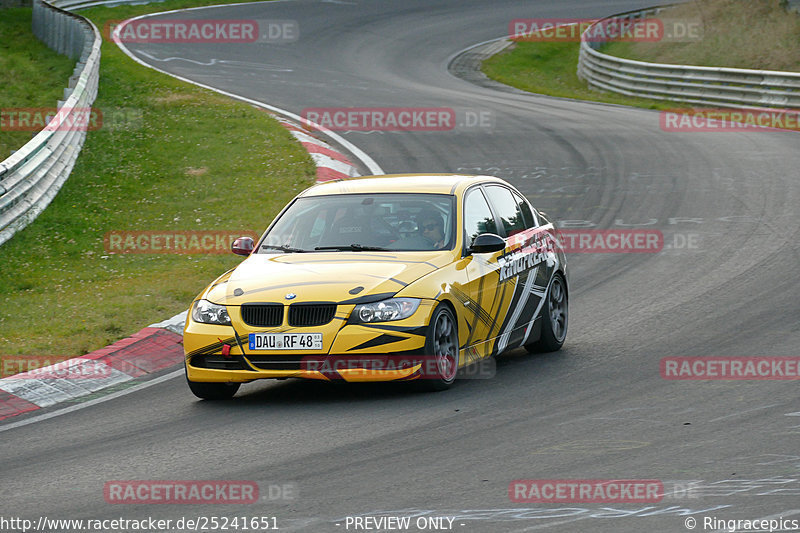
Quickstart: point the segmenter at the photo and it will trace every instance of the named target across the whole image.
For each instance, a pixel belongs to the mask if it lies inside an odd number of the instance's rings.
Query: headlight
[[[191,315],[193,320],[200,323],[226,325],[230,325],[231,321],[225,306],[212,303],[206,300],[197,300],[193,306]]]
[[[352,316],[355,322],[366,323],[399,320],[407,318],[414,314],[418,308],[420,303],[420,299],[408,298],[393,298],[378,302],[358,305],[353,310]]]

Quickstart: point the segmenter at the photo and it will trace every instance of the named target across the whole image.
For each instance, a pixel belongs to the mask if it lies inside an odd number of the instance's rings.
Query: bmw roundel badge
[[[289,293],[285,295],[285,299],[290,300],[291,300],[297,297],[295,293]]]

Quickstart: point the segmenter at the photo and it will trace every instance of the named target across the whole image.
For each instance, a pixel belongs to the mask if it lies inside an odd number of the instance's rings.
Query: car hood
[[[318,302],[357,303],[390,297],[412,282],[446,264],[452,259],[447,252],[419,252],[399,254],[380,252],[337,252],[331,253],[260,254],[251,255],[236,268],[216,280],[204,293],[202,297],[217,304],[234,305],[250,302]]]

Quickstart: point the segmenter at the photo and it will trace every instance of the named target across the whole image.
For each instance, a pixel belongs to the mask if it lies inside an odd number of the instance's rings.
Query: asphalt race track
[[[499,358],[494,379],[460,381],[448,392],[426,395],[387,385],[341,386],[299,382],[264,382],[245,385],[232,403],[197,402],[179,376],[96,405],[0,433],[0,502],[16,516],[91,519],[274,516],[282,531],[337,532],[357,530],[347,516],[410,516],[412,532],[418,517],[454,517],[451,528],[464,533],[533,531],[666,532],[697,531],[724,531],[724,525],[709,519],[800,519],[800,405],[797,380],[679,381],[662,379],[659,362],[669,356],[800,356],[800,245],[800,138],[796,132],[667,132],[660,129],[659,112],[530,95],[470,83],[451,74],[447,65],[461,50],[507,34],[510,19],[532,17],[593,17],[651,5],[643,2],[467,0],[265,2],[163,15],[178,18],[294,20],[299,24],[300,40],[277,44],[129,44],[137,57],[168,72],[299,114],[308,107],[442,107],[454,109],[458,126],[442,132],[338,132],[373,158],[384,172],[456,172],[493,174],[509,180],[565,228],[662,230],[665,247],[660,253],[571,254],[570,332],[562,352],[532,356],[519,351]],[[111,505],[104,500],[103,486],[111,480],[250,480],[259,483],[261,502],[249,505]],[[661,501],[646,503],[519,503],[509,500],[509,484],[516,479],[593,479],[660,480],[668,493]]]

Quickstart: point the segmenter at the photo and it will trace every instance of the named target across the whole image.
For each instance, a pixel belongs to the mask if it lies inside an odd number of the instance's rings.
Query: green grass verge
[[[779,0],[758,0],[751,2],[736,0],[705,0],[684,3],[660,13],[658,17],[692,22],[701,21],[703,32],[700,41],[674,42],[613,42],[603,47],[602,51],[611,55],[644,61],[681,64],[776,70],[800,71],[800,17],[793,13],[787,13]],[[511,48],[484,61],[482,69],[487,76],[508,85],[539,94],[657,109],[667,109],[686,105],[632,97],[591,89],[576,75],[579,49],[579,43],[565,42],[517,42]]]
[[[535,93],[553,96],[642,107],[657,109],[666,109],[675,106],[666,102],[629,97],[591,89],[577,75],[579,43],[567,42],[517,42],[502,52],[484,61],[481,69],[487,76],[504,84]]]
[[[3,263],[0,275],[0,354],[78,355],[97,349],[187,308],[193,297],[218,275],[242,260],[233,255],[108,254],[104,248],[104,235],[110,231],[146,230],[151,231],[193,230],[262,231],[282,206],[298,191],[314,183],[315,165],[300,144],[278,122],[251,106],[193,86],[138,65],[112,44],[105,41],[102,48],[101,81],[96,105],[109,117],[117,111],[131,119],[90,132],[74,171],[54,201],[36,221],[0,248]],[[101,29],[107,22],[145,13],[198,4],[200,2],[165,2],[148,6],[91,9],[83,12]]]
[[[621,42],[609,43],[602,51],[612,55],[637,60],[664,63],[787,71],[800,71],[800,17],[795,13],[786,11],[779,0],[756,0],[749,2],[738,0],[707,0],[700,2],[691,2],[666,9],[660,13],[659,17],[682,21],[695,21],[702,30],[699,41],[687,40],[680,42]]]
[[[15,108],[55,108],[58,99],[63,98],[63,90],[74,68],[75,62],[65,56],[60,55],[50,49],[33,35],[31,30],[32,8],[9,8],[1,10],[0,23],[0,71],[2,75],[0,86],[0,111],[5,117],[0,128],[0,162],[6,158],[32,138],[36,132],[10,130],[7,113]]]

